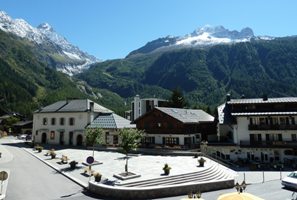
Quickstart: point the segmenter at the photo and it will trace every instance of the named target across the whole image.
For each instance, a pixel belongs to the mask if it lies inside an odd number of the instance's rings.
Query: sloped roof
[[[228,104],[256,104],[273,103],[297,103],[297,97],[283,97],[279,98],[267,98],[267,100],[263,100],[263,98],[244,99],[230,99],[232,100],[225,102]]]
[[[54,112],[85,112],[89,110],[90,110],[90,103],[93,103],[94,105],[94,111],[96,112],[107,113],[111,113],[112,111],[92,101],[88,99],[76,99],[72,100],[69,100],[59,101],[45,107],[39,110],[35,111],[35,112],[39,113]]]
[[[114,113],[107,113],[105,114],[101,114],[94,120],[91,123],[88,127],[89,128],[97,128],[112,129],[131,128],[136,128],[136,125],[130,123],[132,122]]]
[[[22,126],[33,123],[33,121],[20,121],[13,124],[15,126]]]
[[[208,122],[213,122],[215,118],[202,110],[192,109],[171,108],[165,107],[156,107],[155,109],[159,110],[164,113],[182,122],[183,123],[189,123]]]

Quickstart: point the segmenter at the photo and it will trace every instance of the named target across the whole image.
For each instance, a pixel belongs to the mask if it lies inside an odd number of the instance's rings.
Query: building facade
[[[207,153],[228,160],[244,160],[249,162],[270,163],[283,163],[288,164],[293,163],[297,163],[297,97],[274,98],[240,99],[231,99],[229,95],[226,102],[218,107],[218,130],[217,135],[218,139],[217,143],[213,143],[209,142],[207,148]]]
[[[176,108],[160,107],[155,107],[154,109],[135,120],[136,125],[137,129],[144,130],[146,134],[142,142],[143,145],[149,147],[164,147],[187,148],[194,148],[199,146],[200,142],[203,138],[207,138],[207,134],[213,125],[214,117],[201,110],[185,109]]]
[[[77,146],[85,145],[85,141],[84,130],[99,114],[104,113],[111,113],[112,111],[90,100],[86,99],[77,99],[73,100],[60,101],[45,107],[41,109],[34,112],[33,117],[33,140],[35,143],[68,145],[72,145]]]
[[[130,116],[126,117],[129,119],[129,117],[131,121],[133,121],[135,120],[146,113],[152,110],[153,108],[158,107],[165,107],[168,105],[168,101],[166,100],[155,98],[147,98],[141,99],[139,95],[136,95],[131,103],[131,107]]]

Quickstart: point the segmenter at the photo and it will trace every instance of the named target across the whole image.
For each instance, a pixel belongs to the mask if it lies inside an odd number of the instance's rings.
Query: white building
[[[156,107],[163,107],[167,105],[168,103],[168,101],[163,99],[153,98],[148,98],[140,99],[140,95],[136,95],[131,103],[131,118],[130,116],[131,121],[133,121],[151,110]]]
[[[215,143],[209,142],[206,149],[207,153],[226,160],[244,160],[249,162],[262,163],[272,163],[297,164],[297,97],[274,98],[240,99],[231,99],[227,96],[227,101],[218,107],[218,141]]]
[[[90,100],[86,99],[77,99],[73,100],[59,101],[34,112],[33,117],[33,140],[37,143],[51,144],[72,145],[80,146],[85,144],[84,129],[97,117],[103,113],[112,113],[112,111]]]
[[[120,142],[121,142],[119,138],[119,134],[118,134],[120,129],[129,128],[136,128],[136,124],[131,124],[131,121],[128,120],[114,113],[104,113],[106,114],[101,114],[95,119],[91,122],[91,124],[86,128],[101,128],[105,131],[103,136],[104,140],[103,143],[109,146],[118,146]]]

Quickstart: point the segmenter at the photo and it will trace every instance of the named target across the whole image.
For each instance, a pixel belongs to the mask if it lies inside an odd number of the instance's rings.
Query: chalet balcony
[[[250,124],[249,126],[249,130],[297,130],[297,125],[281,125],[277,124],[271,125],[264,124],[260,125]]]
[[[241,140],[240,142],[240,146],[243,147],[262,147],[267,148],[280,147],[297,148],[297,141],[255,141]]]

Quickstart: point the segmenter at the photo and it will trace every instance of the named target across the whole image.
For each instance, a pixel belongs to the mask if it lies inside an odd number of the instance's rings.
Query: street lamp
[[[207,148],[208,142],[206,141],[201,141],[201,149],[204,154],[207,155]]]

